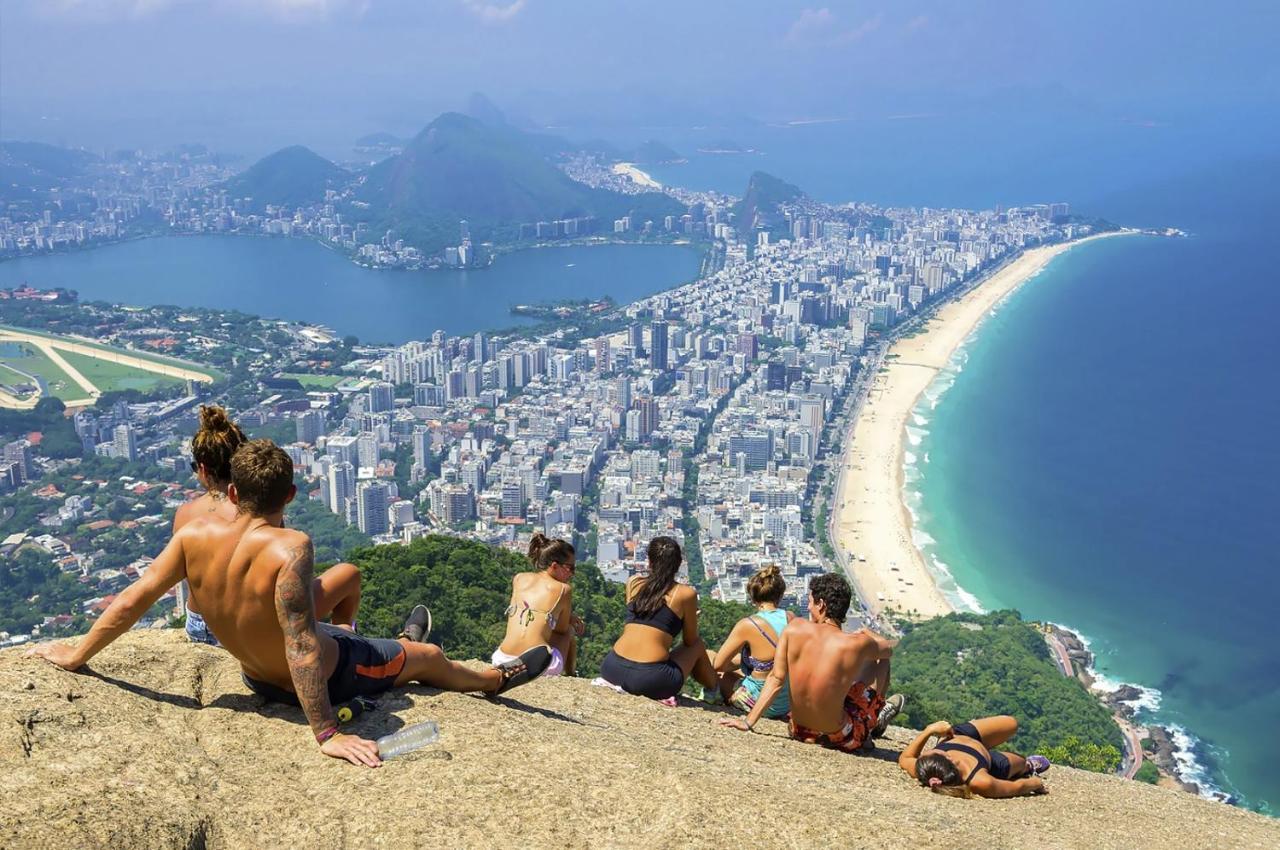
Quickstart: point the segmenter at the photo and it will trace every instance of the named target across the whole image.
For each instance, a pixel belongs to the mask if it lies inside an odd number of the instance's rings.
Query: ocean
[[[1253,134],[1235,120],[1189,126],[1141,122],[1052,129],[1016,120],[981,130],[961,120],[956,135],[923,119],[768,129],[740,141],[763,149],[761,154],[690,156],[690,162],[651,169],[658,179],[738,192],[752,169],[765,169],[827,200],[968,207],[1054,201],[1127,225],[1181,227],[1189,238],[1127,237],[1091,243],[1062,255],[992,312],[922,398],[909,428],[913,462],[905,471],[905,496],[917,520],[916,537],[953,603],[974,609],[1016,608],[1026,617],[1062,623],[1088,639],[1103,683],[1132,683],[1143,689],[1138,718],[1172,727],[1185,778],[1268,814],[1280,813],[1280,740],[1270,733],[1280,710],[1279,548],[1280,465],[1278,373],[1280,369],[1280,278],[1271,249],[1280,193],[1280,159],[1274,158],[1274,126]]]
[[[688,245],[607,245],[537,248],[500,255],[489,268],[474,270],[375,270],[355,265],[344,256],[305,239],[212,235],[149,238],[68,253],[0,261],[0,288],[28,284],[39,288],[64,287],[77,290],[82,299],[141,305],[171,304],[236,310],[265,317],[316,322],[371,343],[428,339],[437,328],[456,335],[526,324],[531,320],[510,313],[512,305],[612,296],[620,305],[696,279],[702,261],[701,249]]]

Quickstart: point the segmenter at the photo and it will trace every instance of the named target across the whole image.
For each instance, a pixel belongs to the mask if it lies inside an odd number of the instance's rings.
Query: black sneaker
[[[431,631],[432,625],[432,619],[429,609],[423,605],[417,605],[412,611],[405,623],[398,637],[414,642],[425,642]]]
[[[872,731],[871,738],[878,738],[882,737],[893,719],[901,712],[905,704],[905,696],[896,693],[888,698],[877,716],[877,722]]]

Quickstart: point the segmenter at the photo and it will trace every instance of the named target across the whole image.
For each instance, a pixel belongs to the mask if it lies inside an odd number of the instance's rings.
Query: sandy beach
[[[833,500],[831,531],[833,545],[845,556],[860,594],[871,611],[877,614],[888,609],[925,618],[951,612],[954,608],[941,593],[912,539],[912,518],[903,501],[904,444],[906,422],[921,395],[958,348],[993,307],[1046,266],[1054,257],[1084,242],[1133,231],[1119,231],[1061,244],[1030,249],[959,299],[943,306],[919,333],[895,342],[870,390],[843,457],[838,486]]]
[[[631,163],[624,162],[615,164],[612,169],[615,173],[629,177],[633,182],[643,187],[658,190],[662,189],[662,185],[647,173]]]

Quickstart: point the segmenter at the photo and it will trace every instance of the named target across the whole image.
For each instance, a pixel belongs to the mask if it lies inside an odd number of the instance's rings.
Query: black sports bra
[[[625,623],[632,623],[649,626],[663,631],[674,637],[683,630],[683,619],[664,603],[658,610],[651,615],[642,617],[634,609],[634,601],[627,603],[626,610]]]

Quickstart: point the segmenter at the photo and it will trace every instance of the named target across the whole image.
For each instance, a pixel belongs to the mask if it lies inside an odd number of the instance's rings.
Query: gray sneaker
[[[412,611],[405,623],[398,637],[406,639],[412,642],[425,642],[431,631],[432,621],[429,609],[423,605],[418,605]]]
[[[881,738],[892,721],[902,710],[905,705],[905,696],[896,693],[888,698],[877,716],[877,722],[872,731],[872,738]]]

